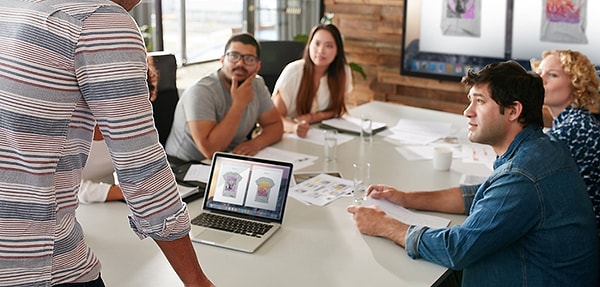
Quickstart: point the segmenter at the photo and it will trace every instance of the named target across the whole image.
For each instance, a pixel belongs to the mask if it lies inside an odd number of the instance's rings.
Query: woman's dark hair
[[[329,110],[333,110],[338,117],[347,112],[345,101],[347,83],[346,66],[347,63],[344,50],[342,38],[341,34],[337,27],[331,24],[319,24],[313,28],[311,32],[303,54],[304,64],[302,77],[296,101],[296,111],[297,115],[301,115],[310,113],[314,100],[316,96],[317,88],[314,81],[315,66],[310,57],[310,51],[309,47],[316,33],[320,30],[326,30],[333,36],[337,49],[337,54],[333,61],[329,66],[327,70],[327,81],[331,96]]]
[[[515,101],[521,102],[523,109],[519,118],[519,122],[524,126],[533,124],[543,128],[543,117],[542,110],[544,98],[544,93],[543,80],[536,74],[532,72],[527,72],[519,63],[512,61],[488,64],[480,72],[474,72],[472,69],[468,71],[466,76],[462,78],[462,83],[469,87],[481,84],[488,84],[488,88],[492,98],[500,107],[500,113],[504,115],[504,109],[513,105]]]

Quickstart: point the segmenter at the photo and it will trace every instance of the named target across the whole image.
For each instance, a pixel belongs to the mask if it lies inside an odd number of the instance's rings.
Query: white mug
[[[451,147],[439,146],[438,147],[434,147],[433,156],[432,163],[433,161],[433,168],[437,170],[445,171],[449,170],[452,162],[453,153]]]

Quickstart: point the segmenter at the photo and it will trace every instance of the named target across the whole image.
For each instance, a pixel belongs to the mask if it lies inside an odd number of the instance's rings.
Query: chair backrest
[[[305,44],[298,41],[260,41],[261,49],[261,67],[258,74],[263,77],[270,92],[272,93],[277,79],[285,66],[291,62],[301,58],[304,50]]]
[[[175,109],[179,99],[179,96],[176,84],[176,79],[177,65],[175,56],[173,54],[162,52],[152,52],[147,55],[154,60],[154,64],[158,73],[157,96],[156,100],[153,103],[153,108],[155,125],[157,129],[160,143],[164,146],[171,130]]]

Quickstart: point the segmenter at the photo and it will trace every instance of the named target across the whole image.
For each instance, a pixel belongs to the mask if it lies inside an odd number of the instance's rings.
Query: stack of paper
[[[368,197],[363,203],[364,206],[377,206],[381,209],[388,215],[395,219],[407,224],[412,225],[427,226],[433,228],[442,228],[446,227],[450,224],[450,220],[445,218],[413,212],[399,205],[394,204],[386,200],[381,200],[375,199]]]
[[[441,138],[447,137],[452,135],[453,131],[450,123],[433,121],[424,121],[401,119],[396,125],[390,129],[391,133],[388,137],[404,144],[429,144]]]
[[[353,182],[350,180],[337,177],[326,174],[320,174],[316,176],[301,182],[290,189],[289,196],[306,204],[311,204],[319,206],[323,206],[340,197],[350,194],[353,188]]]

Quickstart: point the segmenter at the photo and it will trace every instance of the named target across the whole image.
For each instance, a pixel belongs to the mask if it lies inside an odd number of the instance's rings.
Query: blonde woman
[[[600,83],[594,66],[586,56],[579,52],[570,50],[548,50],[543,52],[541,61],[532,61],[532,67],[543,79],[545,91],[544,103],[553,118],[552,127],[547,133],[554,136],[568,145],[572,156],[575,160],[582,176],[588,187],[588,192],[593,205],[597,225],[600,229],[600,124],[588,109],[598,103],[600,98],[599,92]]]

